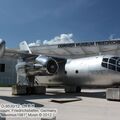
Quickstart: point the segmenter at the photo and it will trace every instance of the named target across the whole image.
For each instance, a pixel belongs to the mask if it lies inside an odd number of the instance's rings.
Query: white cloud
[[[50,40],[44,40],[42,44],[45,45],[49,45],[62,44],[70,43],[74,43],[74,40],[72,39],[73,35],[72,33],[68,34],[62,34],[59,36],[57,36]],[[41,44],[41,40],[37,40],[37,41],[29,44],[29,46],[39,46]]]
[[[41,45],[41,40],[36,40],[36,42],[33,42],[27,45],[30,47],[35,46],[37,46]]]
[[[62,34],[59,36],[57,36],[50,40],[44,40],[43,43],[44,45],[48,45],[59,44],[70,43],[74,43],[74,42],[73,38],[72,40],[73,34]]]
[[[29,47],[34,46],[36,46],[36,43],[32,43],[28,44]]]

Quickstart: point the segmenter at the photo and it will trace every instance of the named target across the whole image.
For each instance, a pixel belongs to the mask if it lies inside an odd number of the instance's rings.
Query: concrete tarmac
[[[19,96],[15,96],[11,95],[12,92],[10,87],[1,87],[0,90],[0,104],[35,104],[36,107],[50,108],[54,108],[58,110],[57,111],[56,120],[114,120],[120,120],[120,102],[116,101],[107,101],[105,98],[105,91],[104,89],[100,90],[90,89],[84,89],[83,88],[82,93],[74,94],[65,94],[63,89],[54,89],[48,88],[47,91],[46,95],[33,95]],[[14,119],[7,118],[7,120],[16,120],[16,118]],[[28,119],[27,118],[24,120],[31,120],[30,118]],[[41,120],[39,119],[33,119],[36,120]]]

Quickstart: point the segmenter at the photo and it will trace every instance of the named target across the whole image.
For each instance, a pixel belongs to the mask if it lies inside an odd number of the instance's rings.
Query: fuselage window
[[[76,70],[75,73],[78,74],[78,70]]]
[[[65,74],[67,74],[67,71],[65,71]]]

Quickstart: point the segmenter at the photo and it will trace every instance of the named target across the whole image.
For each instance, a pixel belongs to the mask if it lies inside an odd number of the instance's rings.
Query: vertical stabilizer
[[[0,58],[3,57],[3,56],[5,52],[5,41],[1,39],[0,40]]]
[[[31,55],[32,53],[26,41],[24,41],[20,43],[19,46],[21,51],[26,51],[30,53]]]

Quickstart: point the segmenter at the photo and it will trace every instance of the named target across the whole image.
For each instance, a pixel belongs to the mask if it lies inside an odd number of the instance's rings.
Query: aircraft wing
[[[109,40],[111,41],[105,40],[107,41],[92,42],[76,43],[65,44],[53,45],[44,45],[36,46],[28,48],[28,46],[27,45],[27,49],[23,47],[22,46],[20,50],[18,49],[5,49],[5,51],[2,49],[5,47],[1,47],[6,43],[3,42],[2,44],[0,41],[0,57],[3,53],[1,52],[4,52],[4,55],[7,56],[15,58],[21,57],[20,56],[28,58],[33,57],[33,58],[36,57],[41,54],[41,55],[52,56],[50,57],[65,58],[78,58],[91,56],[98,55],[112,54],[116,55],[120,55],[120,40]],[[29,52],[32,51],[32,54]],[[22,41],[21,43],[23,43]]]
[[[97,55],[102,55],[109,54],[120,55],[120,40],[112,40],[108,41],[109,40],[105,41],[93,42],[75,43],[66,44],[52,45],[45,45],[30,47],[30,49],[31,49],[33,53],[42,54],[52,56],[67,58],[76,58],[92,56]]]

